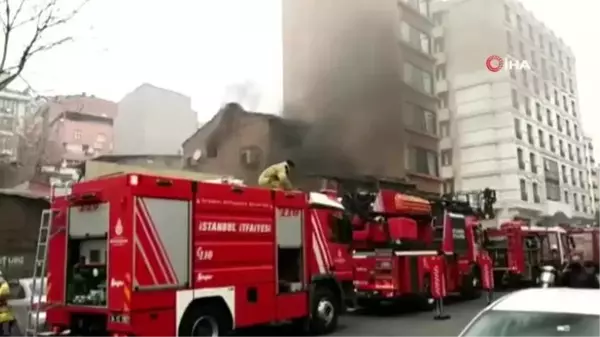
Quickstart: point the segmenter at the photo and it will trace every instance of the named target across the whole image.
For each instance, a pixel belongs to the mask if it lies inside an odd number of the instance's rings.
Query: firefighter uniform
[[[13,314],[8,305],[8,300],[10,296],[10,288],[8,283],[3,277],[2,272],[0,272],[0,334],[3,336],[11,336],[11,327],[14,322],[15,318]]]
[[[292,185],[289,179],[289,175],[290,169],[294,167],[294,162],[287,160],[270,166],[263,171],[258,178],[258,182],[259,186],[264,187],[276,189],[292,190]]]

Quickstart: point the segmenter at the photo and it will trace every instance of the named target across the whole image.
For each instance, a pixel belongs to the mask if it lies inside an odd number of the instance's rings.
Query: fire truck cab
[[[436,246],[443,254],[445,258],[446,274],[447,278],[446,285],[448,293],[456,293],[465,298],[476,298],[480,296],[482,288],[489,291],[493,290],[493,273],[492,269],[493,263],[490,256],[485,248],[485,232],[481,223],[481,219],[491,220],[495,216],[493,206],[496,200],[495,191],[491,189],[445,195],[438,199],[432,200],[434,216],[433,227],[433,241]]]
[[[583,262],[588,265],[593,265],[597,274],[599,267],[599,259],[600,249],[599,245],[600,237],[600,231],[598,227],[586,227],[562,226],[567,232],[572,243],[573,249],[572,254],[578,254]]]
[[[273,323],[293,321],[315,334],[327,333],[336,329],[338,316],[344,309],[345,290],[349,289],[337,276],[346,275],[351,283],[352,270],[345,271],[332,255],[331,247],[348,250],[344,245],[329,246],[323,222],[325,212],[344,212],[342,204],[320,193],[287,192],[149,174],[125,173],[76,183],[68,196],[56,199],[52,206],[54,213],[48,251],[47,321],[55,333],[67,330],[80,335],[138,335],[155,336],[224,335],[233,329]]]
[[[520,220],[514,220],[501,224],[500,228],[488,230],[488,250],[493,257],[494,265],[494,277],[497,282],[505,286],[517,286],[523,283],[529,284],[538,282],[538,278],[542,265],[553,265],[559,268],[569,260],[572,243],[566,230],[558,226],[549,227],[531,226]]]

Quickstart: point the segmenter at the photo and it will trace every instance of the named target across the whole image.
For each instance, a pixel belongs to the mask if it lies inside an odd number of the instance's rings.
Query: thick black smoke
[[[345,17],[348,22],[333,24],[331,28],[334,32],[324,33],[331,37],[326,43],[318,42],[322,62],[307,66],[312,82],[305,102],[297,103],[293,106],[287,105],[284,114],[290,116],[306,116],[311,125],[303,140],[302,147],[293,154],[303,172],[332,174],[348,176],[361,175],[393,176],[389,163],[402,161],[404,137],[400,77],[399,45],[395,42],[393,20],[380,20],[379,15],[398,15],[372,12],[379,10],[371,8],[372,1],[353,0],[352,13],[340,13],[339,17]],[[330,47],[323,50],[325,43]],[[362,7],[357,2],[365,3]]]

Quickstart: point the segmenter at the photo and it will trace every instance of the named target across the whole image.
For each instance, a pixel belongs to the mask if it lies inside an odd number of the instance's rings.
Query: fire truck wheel
[[[179,336],[219,336],[228,335],[231,329],[232,324],[230,315],[220,302],[212,301],[203,303],[193,304],[188,308],[181,322],[179,329]]]
[[[337,328],[340,306],[339,302],[333,292],[326,287],[318,287],[313,294],[312,308],[311,309],[312,318],[309,323],[309,333],[316,335],[322,335],[333,331]]]

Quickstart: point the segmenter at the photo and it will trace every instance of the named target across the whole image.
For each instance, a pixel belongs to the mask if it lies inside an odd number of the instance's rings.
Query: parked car
[[[600,336],[600,291],[596,289],[556,288],[532,288],[511,293],[499,299],[480,312],[465,328],[459,336],[581,336]]]
[[[21,332],[25,334],[28,320],[31,316],[31,322],[35,323],[34,315],[36,314],[36,310],[30,310],[31,299],[33,296],[34,305],[42,306],[39,315],[39,331],[43,331],[45,325],[46,315],[43,306],[46,301],[46,297],[44,293],[40,298],[41,282],[37,280],[35,289],[34,290],[33,278],[21,278],[23,279],[10,280],[8,281],[11,293],[11,296],[8,303],[14,314]],[[47,278],[43,279],[45,289]]]

